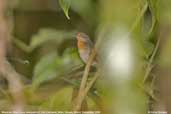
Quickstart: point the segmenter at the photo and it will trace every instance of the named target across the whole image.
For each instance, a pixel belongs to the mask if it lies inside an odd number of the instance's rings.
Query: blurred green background
[[[164,111],[171,112],[170,84],[171,54],[171,6],[171,0],[82,0],[13,0],[8,3],[9,5],[7,13],[10,18],[11,22],[12,35],[8,52],[8,59],[15,68],[18,73],[22,74],[21,78],[24,85],[24,91],[25,101],[24,110],[41,111],[64,111],[72,110],[73,100],[76,96],[75,93],[79,88],[85,65],[81,60],[78,53],[76,42],[76,33],[80,31],[88,34],[93,42],[101,42],[97,51],[101,59],[99,68],[102,68],[102,73],[94,85],[90,90],[82,107],[82,110],[88,111],[99,111],[103,114],[144,114],[150,111]],[[13,104],[13,100],[8,89],[8,83],[2,78],[0,84],[0,110],[9,110]],[[90,81],[98,68],[93,68],[89,74]]]

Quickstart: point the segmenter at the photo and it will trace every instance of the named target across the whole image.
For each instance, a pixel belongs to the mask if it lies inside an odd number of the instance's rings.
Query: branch
[[[8,81],[9,92],[10,90],[11,95],[14,100],[13,110],[17,111],[21,111],[23,110],[24,102],[24,97],[22,89],[22,84],[19,75],[9,63],[6,59],[6,55],[7,45],[9,38],[10,34],[10,30],[8,25],[9,21],[7,17],[6,19],[5,13],[7,8],[7,0],[0,0],[0,72],[3,77]]]
[[[158,38],[158,40],[152,54],[149,60],[145,74],[143,81],[144,84],[147,79],[153,67],[152,62],[153,64],[154,58],[155,56],[159,47],[160,42],[160,38]]]
[[[77,111],[79,111],[83,102],[85,98],[88,93],[88,92],[91,88],[97,79],[98,79],[99,75],[99,71],[97,72],[96,72],[95,76],[93,78],[85,88],[83,91],[80,92],[82,92],[80,97],[78,97],[77,101],[78,99],[77,103],[79,104],[76,104],[76,106],[74,110]]]
[[[135,30],[137,26],[140,22],[146,11],[148,7],[148,3],[146,2],[141,10],[140,14],[136,17],[136,19],[133,25],[130,30],[131,30],[131,32]]]
[[[73,108],[74,111],[76,111],[80,110],[81,106],[85,96],[85,89],[88,77],[88,76],[90,69],[92,63],[95,57],[96,53],[95,49],[93,49],[91,54],[86,65],[83,76],[80,87],[77,99],[76,98],[76,103]]]
[[[3,68],[2,66],[0,70],[1,74],[5,77],[3,78],[6,78],[8,82],[8,87],[10,92],[12,96],[14,101],[13,110],[18,111],[22,111],[24,107],[25,102],[24,97],[23,89],[23,85],[21,81],[20,76],[14,69],[10,64],[8,61],[3,61],[3,65],[2,63]]]
[[[88,92],[96,81],[98,79],[99,75],[99,71],[97,71],[95,75],[91,81],[90,82],[85,89],[85,96],[86,96]]]

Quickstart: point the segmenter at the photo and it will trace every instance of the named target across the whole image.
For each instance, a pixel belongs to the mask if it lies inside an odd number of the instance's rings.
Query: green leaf
[[[34,49],[39,46],[49,41],[54,41],[58,44],[60,44],[63,40],[67,38],[71,38],[73,36],[73,32],[62,31],[58,31],[54,29],[50,29],[47,28],[43,29],[39,29],[41,30],[37,33],[39,34],[34,35],[32,38],[30,45],[31,48]]]
[[[34,69],[33,85],[33,89],[36,89],[41,83],[46,82],[53,79],[57,79],[59,76],[63,76],[66,73],[70,71],[73,66],[77,66],[77,65],[81,64],[81,62],[78,58],[78,57],[75,52],[75,50],[71,49],[66,49],[63,54],[62,56],[59,56],[54,52],[47,55],[42,58],[41,59],[36,65]]]
[[[64,31],[58,30],[47,28],[42,28],[44,29],[40,29],[38,33],[32,36],[31,40],[30,45],[27,45],[23,42],[16,38],[13,39],[13,41],[16,45],[17,46],[24,51],[29,53],[30,52],[34,50],[36,48],[44,44],[45,43],[50,42],[48,41],[52,41],[56,43],[58,44],[56,45],[60,45],[64,40],[74,38],[72,37],[76,37],[75,36],[76,31]]]
[[[33,87],[34,89],[38,87],[41,83],[52,79],[57,76],[58,72],[59,74],[58,67],[61,63],[61,61],[59,59],[58,55],[54,53],[52,53],[42,58],[36,65],[34,69],[33,85]]]
[[[96,107],[98,107],[96,103],[93,99],[94,98],[88,97],[86,98],[89,110],[100,110]]]
[[[54,110],[58,111],[58,110],[62,111],[71,110],[72,102],[72,91],[73,91],[72,87],[68,87],[64,88],[60,90],[53,95],[48,98],[48,100],[41,104],[40,109],[41,111],[41,109],[46,110],[44,109],[50,110]]]
[[[49,41],[53,41],[57,43],[58,44],[59,44],[66,39],[70,39],[74,37],[75,37],[75,31],[64,31],[52,29],[46,28],[42,29],[39,29],[41,30],[37,33],[39,34],[34,35],[32,38],[31,42],[30,47],[33,49],[43,44],[44,43],[45,43]]]
[[[71,4],[71,0],[59,0],[59,3],[65,14],[68,20],[69,19],[70,19],[68,12]]]

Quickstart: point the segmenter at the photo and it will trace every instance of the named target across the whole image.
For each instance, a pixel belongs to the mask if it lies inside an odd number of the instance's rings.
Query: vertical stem
[[[22,88],[23,86],[20,79],[20,76],[14,69],[6,59],[7,42],[9,38],[9,34],[10,32],[8,24],[8,19],[5,15],[5,14],[7,7],[7,0],[0,0],[0,72],[2,76],[4,76],[8,82],[8,87],[11,95],[14,101],[12,108],[15,111],[22,111],[24,106],[24,97]]]
[[[81,106],[85,96],[85,89],[87,81],[88,76],[90,69],[92,63],[96,54],[95,50],[93,48],[93,50],[90,56],[87,64],[86,65],[83,76],[80,87],[77,99],[76,100],[76,104],[74,106],[73,110],[76,111],[80,110]]]

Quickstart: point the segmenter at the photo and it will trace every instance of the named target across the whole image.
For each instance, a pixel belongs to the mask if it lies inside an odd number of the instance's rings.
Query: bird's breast
[[[85,42],[82,41],[78,41],[77,44],[78,48],[81,49],[85,49],[86,45]]]
[[[80,49],[79,52],[81,59],[86,63],[87,62],[90,55],[90,50],[88,49]]]

